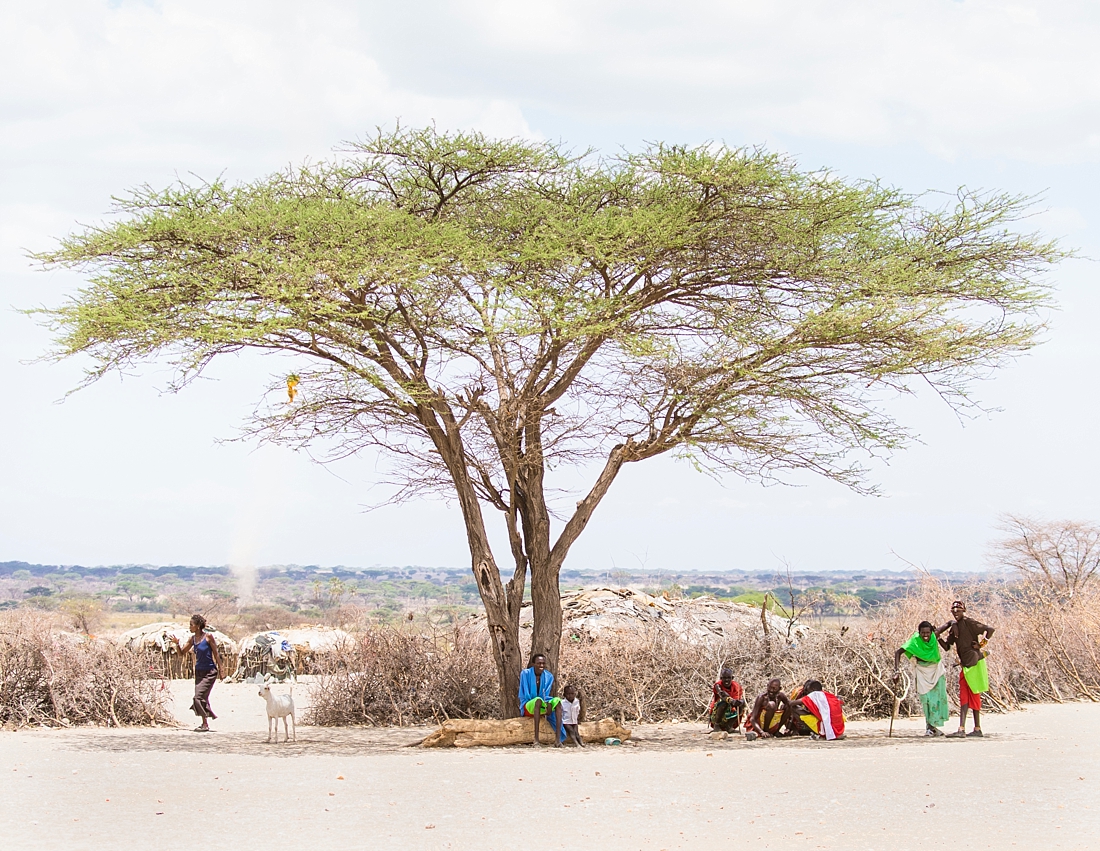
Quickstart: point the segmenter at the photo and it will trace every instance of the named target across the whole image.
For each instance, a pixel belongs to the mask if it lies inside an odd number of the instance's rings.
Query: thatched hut
[[[170,679],[191,678],[194,674],[194,657],[192,653],[181,654],[172,640],[174,636],[182,646],[191,635],[189,626],[176,622],[158,622],[134,628],[122,634],[118,640],[121,646],[133,652],[145,655],[149,661],[151,669],[158,674]],[[240,651],[238,644],[227,635],[215,629],[208,627],[217,644],[224,672],[229,677],[235,672]]]
[[[312,672],[315,663],[320,657],[332,652],[352,639],[350,634],[337,628],[321,626],[315,626],[258,633],[243,640],[240,646],[238,666],[239,678],[255,676],[270,676],[278,680]]]

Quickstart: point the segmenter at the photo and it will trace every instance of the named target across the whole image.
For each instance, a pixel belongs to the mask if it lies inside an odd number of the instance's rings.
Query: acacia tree
[[[1100,527],[1089,523],[1074,521],[1044,521],[1017,515],[1007,515],[1001,519],[1000,528],[1005,535],[993,548],[992,556],[995,563],[1014,568],[1025,582],[1055,597],[1070,600],[1080,595],[1096,578],[1100,569]]]
[[[292,402],[259,406],[246,433],[293,446],[321,443],[334,458],[376,447],[393,457],[398,499],[440,490],[457,499],[498,665],[503,713],[514,714],[521,661],[518,622],[528,575],[534,612],[533,647],[557,663],[561,632],[558,571],[623,466],[672,452],[716,473],[769,477],[785,469],[808,469],[862,491],[872,491],[852,453],[888,452],[904,444],[908,433],[882,409],[885,397],[925,382],[958,408],[969,406],[968,385],[1034,343],[1046,292],[1039,275],[1061,255],[1055,244],[1007,230],[1027,206],[1026,198],[962,193],[943,209],[924,209],[918,199],[879,184],[801,170],[786,158],[759,150],[658,145],[615,157],[573,156],[557,145],[398,128],[349,147],[338,158],[242,185],[211,183],[140,189],[117,201],[120,220],[81,231],[38,257],[47,266],[76,267],[91,283],[62,306],[44,311],[56,334],[56,356],[89,356],[88,381],[157,357],[175,365],[180,388],[218,355],[250,349],[294,355]],[[556,516],[546,475],[561,465],[593,470],[590,485]],[[500,513],[509,543],[507,582],[489,543],[486,508]]]

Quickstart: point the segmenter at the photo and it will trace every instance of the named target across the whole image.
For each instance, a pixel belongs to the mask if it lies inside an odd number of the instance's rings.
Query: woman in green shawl
[[[949,715],[949,707],[946,689],[946,670],[942,660],[940,646],[931,623],[924,621],[919,624],[917,632],[909,638],[907,642],[895,651],[894,681],[898,680],[900,660],[903,654],[915,660],[916,688],[925,718],[927,736],[944,736],[939,728],[947,722]]]

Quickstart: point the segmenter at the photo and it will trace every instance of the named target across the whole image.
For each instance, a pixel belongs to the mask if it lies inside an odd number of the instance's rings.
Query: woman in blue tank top
[[[217,719],[209,704],[209,696],[215,680],[223,678],[217,646],[213,635],[205,631],[206,621],[202,615],[196,614],[190,618],[190,629],[192,634],[181,648],[178,639],[173,636],[173,641],[183,654],[193,650],[195,655],[195,691],[191,709],[201,718],[201,725],[194,730],[198,732],[209,732],[208,719]]]

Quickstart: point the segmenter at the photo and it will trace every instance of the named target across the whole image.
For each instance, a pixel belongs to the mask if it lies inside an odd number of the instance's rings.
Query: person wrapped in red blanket
[[[845,721],[842,701],[834,694],[824,691],[821,682],[809,679],[803,687],[801,696],[792,703],[793,714],[808,728],[814,737],[830,741],[845,738]]]
[[[723,731],[729,733],[737,733],[745,706],[742,686],[733,679],[733,672],[728,668],[723,668],[720,673],[720,679],[712,685],[712,699],[709,709],[710,727],[712,731]]]

